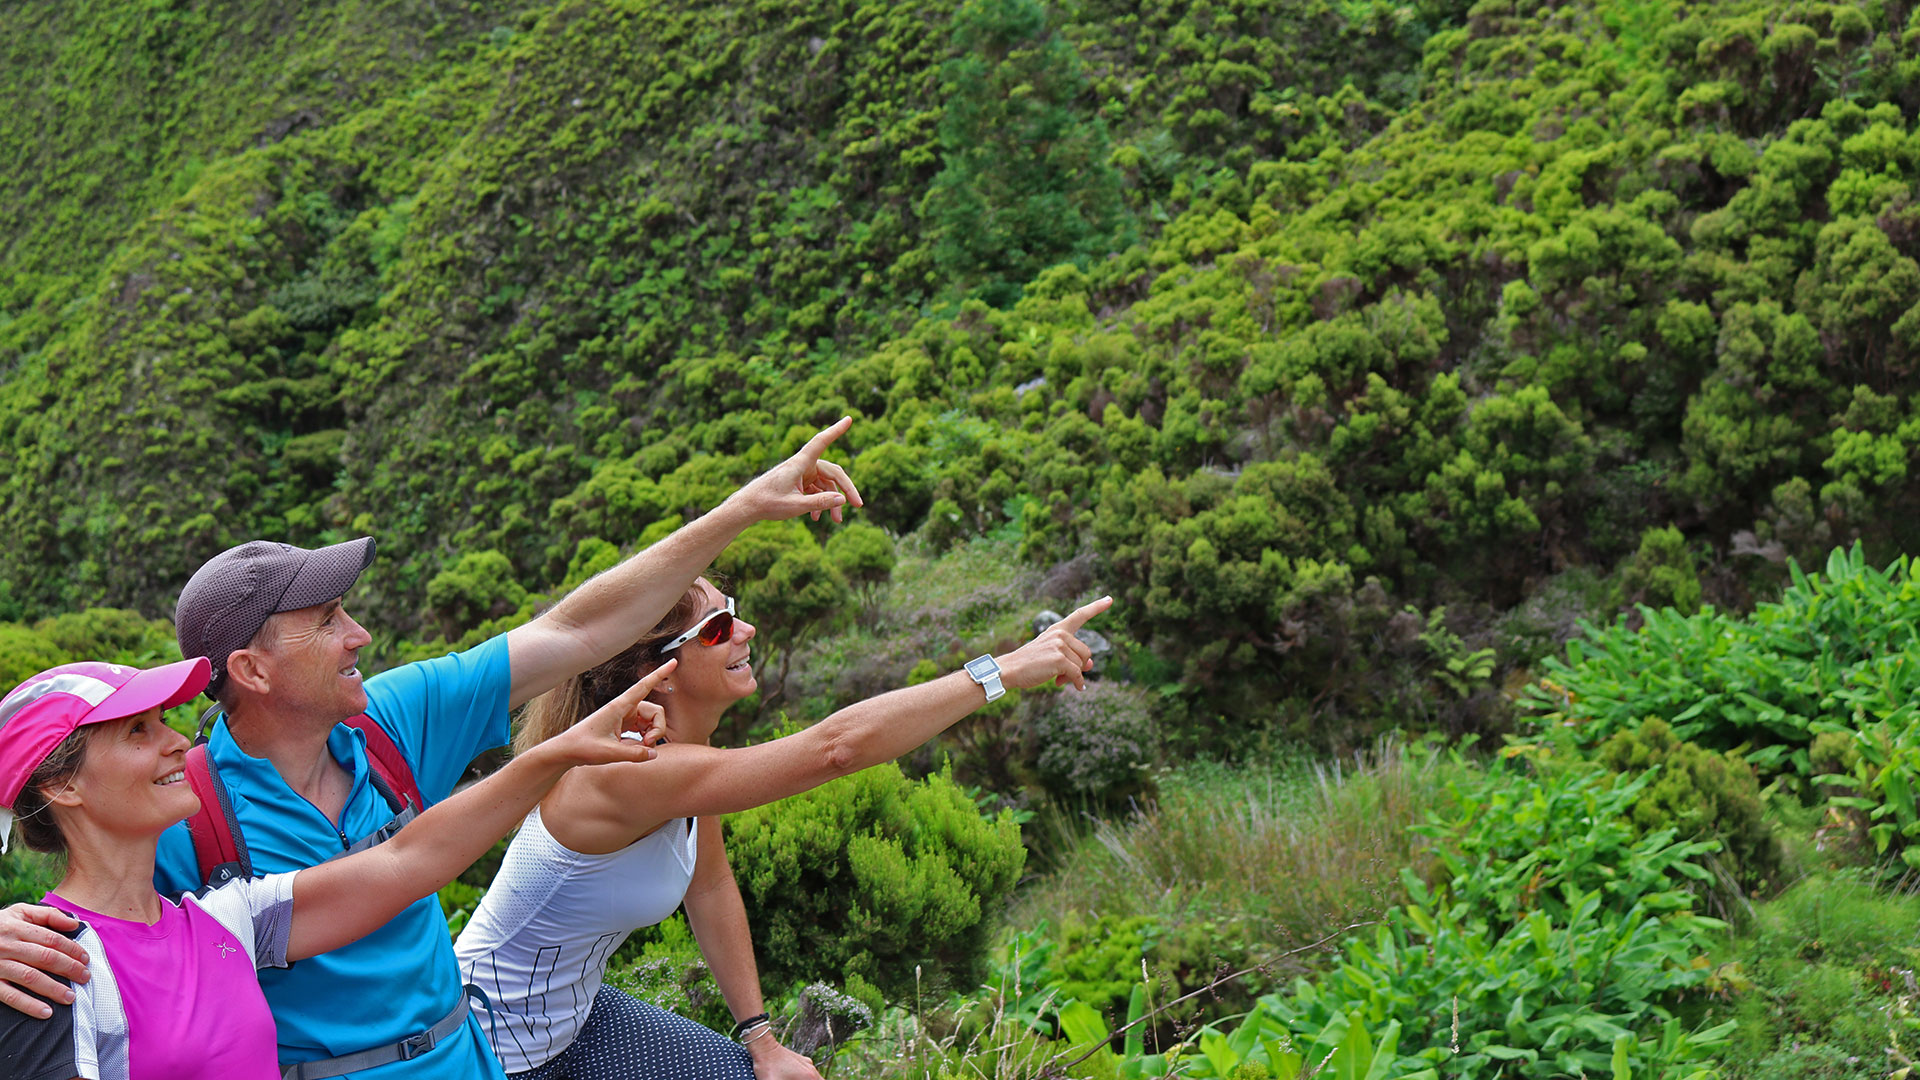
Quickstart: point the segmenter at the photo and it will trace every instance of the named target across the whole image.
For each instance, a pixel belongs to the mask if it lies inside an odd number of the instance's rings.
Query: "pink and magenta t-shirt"
[[[240,1080],[275,1080],[280,1076],[274,1023],[255,974],[256,967],[284,967],[292,913],[292,873],[228,884],[176,904],[163,901],[161,918],[153,925],[103,916],[49,893],[44,903],[71,913],[84,924],[77,938],[89,955],[89,981],[76,987],[76,1002],[34,1031],[0,1031],[0,1056],[15,1077],[102,1080],[196,1080],[206,1077]],[[30,1034],[39,1050],[24,1045]]]

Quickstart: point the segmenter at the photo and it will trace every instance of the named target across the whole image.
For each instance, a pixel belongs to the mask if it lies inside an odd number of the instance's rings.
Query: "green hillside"
[[[308,542],[375,532],[385,548],[362,603],[388,632],[450,637],[519,605],[511,589],[433,604],[434,576],[476,556],[537,595],[608,543],[622,548],[688,514],[843,410],[860,417],[849,447],[885,528],[951,539],[1011,529],[1037,569],[1086,553],[1123,590],[1130,627],[1200,715],[1229,710],[1319,728],[1415,709],[1453,725],[1486,721],[1489,647],[1502,667],[1530,663],[1574,618],[1636,599],[1744,602],[1780,580],[1779,561],[1859,536],[1885,549],[1907,543],[1914,351],[1920,346],[1920,134],[1920,33],[1906,4],[1222,4],[1053,7],[985,0],[955,8],[577,3],[458,17],[409,3],[210,13],[181,7],[28,4],[5,13],[4,150],[15,161],[0,313],[5,602],[16,620],[103,604],[163,613],[190,567],[225,544],[258,533]]]
[[[227,16],[107,5],[19,8],[7,14],[8,72],[63,71],[72,55],[113,68],[113,83],[70,78],[55,96],[35,78],[2,85],[8,157],[46,163],[9,208],[5,306],[10,549],[4,575],[29,614],[112,601],[158,609],[204,550],[255,532],[320,538],[403,496],[408,510],[374,514],[390,550],[410,553],[378,582],[383,617],[407,619],[449,549],[500,548],[530,582],[544,580],[576,539],[551,528],[550,504],[656,441],[736,453],[785,435],[764,415],[743,415],[695,373],[711,362],[764,356],[734,376],[749,390],[840,365],[911,327],[923,304],[956,306],[974,284],[1005,292],[1057,257],[1093,258],[1137,233],[1110,150],[1136,130],[1150,144],[1159,188],[1214,165],[1182,154],[1286,134],[1247,109],[1284,68],[1295,95],[1339,87],[1334,61],[1382,35],[1325,8],[1222,27],[1180,9],[1122,18],[1090,10],[1083,34],[1049,24],[1036,6],[985,6],[957,22],[951,10],[830,7],[696,10],[661,4],[567,5],[444,21],[433,5],[312,6],[290,27],[268,6]],[[1013,250],[1022,240],[942,255],[920,204],[943,165],[942,143],[979,134],[942,128],[945,79],[965,76],[965,62],[991,69],[974,127],[995,129],[1031,105],[1030,134],[1064,125],[1077,159],[1033,163],[1003,201],[1042,200],[1098,171],[1108,191],[1095,220],[1058,250]],[[1416,44],[1388,36],[1381,77],[1403,88]],[[107,570],[102,555],[133,543],[151,550],[142,567]],[[822,415],[836,402],[780,400],[763,411]],[[972,234],[979,207],[949,207],[947,230]],[[117,59],[130,49],[152,60],[144,74]],[[941,267],[958,261],[979,280],[959,283]],[[1284,58],[1270,37],[1312,44]],[[701,433],[700,422],[735,424],[727,436]],[[34,495],[66,490],[57,513]],[[40,416],[49,390],[64,407]]]

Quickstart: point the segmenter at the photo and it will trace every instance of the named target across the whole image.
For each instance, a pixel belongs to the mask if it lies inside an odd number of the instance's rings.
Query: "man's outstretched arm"
[[[578,587],[540,617],[507,633],[511,679],[510,703],[516,707],[565,680],[618,654],[658,622],[699,576],[739,534],[754,523],[825,513],[840,522],[843,507],[864,505],[847,472],[821,456],[852,424],[846,417],[811,439],[801,451],[735,492],[715,509]]]

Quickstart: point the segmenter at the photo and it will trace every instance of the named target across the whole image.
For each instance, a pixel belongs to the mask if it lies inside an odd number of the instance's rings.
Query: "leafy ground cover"
[[[1711,1076],[1734,1024],[1686,1015],[1714,976],[1705,953],[1723,923],[1694,914],[1694,883],[1711,875],[1695,863],[1715,842],[1677,840],[1672,829],[1641,833],[1628,813],[1652,775],[1617,784],[1603,769],[1562,767],[1524,758],[1478,765],[1422,748],[1403,760],[1336,779],[1286,767],[1272,772],[1271,832],[1323,830],[1333,838],[1372,837],[1347,849],[1344,863],[1310,850],[1271,848],[1257,870],[1244,863],[1249,894],[1321,873],[1325,906],[1299,906],[1318,941],[1251,932],[1254,920],[1242,920],[1213,973],[1184,977],[1169,963],[1181,923],[1209,910],[1203,897],[1162,896],[1153,915],[1100,915],[1091,934],[1076,923],[1025,922],[1041,910],[1072,920],[1057,904],[1086,887],[1075,871],[1091,863],[1141,864],[1168,852],[1168,832],[1184,836],[1188,861],[1215,858],[1215,837],[1183,820],[1196,801],[1235,802],[1245,798],[1245,781],[1202,767],[1167,786],[1174,794],[1121,830],[1087,836],[1078,855],[1021,900],[996,958],[996,977],[980,994],[893,1008],[836,1065],[861,1075],[1044,1076],[1297,1076],[1465,1077],[1598,1075]],[[1401,769],[1432,778],[1413,812],[1390,824],[1376,814],[1381,787],[1407,783]],[[1399,886],[1381,903],[1380,863],[1390,864]],[[1285,909],[1291,896],[1249,898],[1246,908]],[[1385,835],[1403,847],[1382,860]],[[1109,1031],[1133,1024],[1108,1045]]]
[[[1715,951],[1716,977],[1724,991],[1711,1012],[1738,1021],[1722,1061],[1726,1075],[1733,1078],[1885,1078],[1910,1065],[1915,1046],[1913,963],[1920,940],[1920,903],[1911,893],[1885,891],[1868,875],[1845,871],[1809,876],[1775,899],[1760,906],[1746,933],[1729,938]]]

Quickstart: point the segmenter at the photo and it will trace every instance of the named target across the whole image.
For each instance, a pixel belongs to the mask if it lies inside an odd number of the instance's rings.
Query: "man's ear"
[[[270,662],[267,653],[249,648],[233,651],[227,659],[228,680],[235,686],[257,695],[269,695],[271,689]]]

